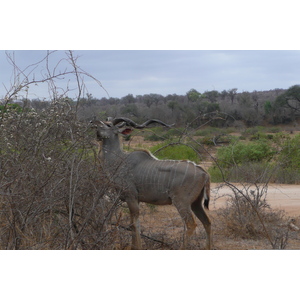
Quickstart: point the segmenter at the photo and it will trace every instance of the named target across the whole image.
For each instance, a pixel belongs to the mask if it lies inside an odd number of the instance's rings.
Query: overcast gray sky
[[[278,88],[287,88],[295,84],[299,84],[300,51],[270,50],[249,50],[231,51],[211,50],[187,50],[183,51],[177,50],[135,50],[102,50],[87,50],[83,51],[74,51],[74,55],[79,57],[77,63],[81,68],[95,77],[100,81],[111,97],[122,97],[128,94],[139,95],[154,93],[165,95],[174,93],[182,95],[192,88],[202,92],[214,89],[220,91],[238,87],[238,92],[258,90],[266,90]],[[22,69],[38,61],[45,56],[46,51],[30,50],[25,51],[19,50],[14,52],[16,64]],[[13,69],[7,59],[5,51],[0,51],[0,83],[0,97],[4,96],[6,92],[5,87],[9,88]],[[107,97],[106,93],[89,78],[85,77],[87,89],[96,98]],[[47,86],[41,86],[28,90],[31,98],[48,96]],[[54,66],[61,58],[66,57],[65,52],[60,50],[50,56],[50,63]],[[43,63],[32,72],[31,77],[40,78],[40,73],[46,71]],[[70,91],[68,97],[75,97],[75,92]],[[56,84],[64,86],[66,82],[61,81]],[[65,65],[62,63],[59,68],[63,70]]]
[[[286,88],[299,83],[300,55],[298,33],[298,10],[293,1],[275,2],[270,6],[270,1],[253,0],[248,2],[234,1],[196,1],[174,2],[154,0],[145,4],[140,1],[133,0],[123,1],[117,0],[97,2],[88,1],[82,5],[72,5],[72,18],[70,14],[70,2],[54,0],[53,5],[47,5],[47,15],[43,9],[31,10],[29,5],[36,6],[35,1],[28,1],[7,1],[4,11],[14,11],[13,22],[10,14],[3,14],[0,20],[2,30],[0,50],[0,98],[6,94],[5,87],[9,89],[13,69],[6,59],[5,49],[30,49],[26,51],[15,51],[16,63],[21,69],[43,58],[47,51],[30,50],[33,49],[104,49],[108,50],[95,50],[75,51],[74,54],[80,56],[77,62],[80,67],[101,81],[111,97],[122,97],[128,94],[139,95],[154,93],[165,95],[170,94],[184,94],[192,88],[202,92],[214,89],[219,91],[237,88],[238,92],[282,88]],[[40,84],[29,89],[29,98],[48,97],[48,87]],[[88,78],[84,79],[90,93],[96,98],[107,97],[106,93]],[[60,50],[50,57],[52,68],[65,54]],[[42,65],[30,75],[37,79],[45,69]],[[254,49],[293,49],[293,51],[279,50],[251,50]],[[130,50],[124,51],[120,49],[151,49],[149,50]],[[72,98],[76,96],[74,91],[67,95]],[[74,87],[74,80],[69,83],[69,87]],[[66,67],[62,64],[58,67],[62,70]],[[251,49],[233,51],[228,49]],[[24,19],[24,11],[26,11],[26,23]],[[59,85],[67,85],[60,80]]]

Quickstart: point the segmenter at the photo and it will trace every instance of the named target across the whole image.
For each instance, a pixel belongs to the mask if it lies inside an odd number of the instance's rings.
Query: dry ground
[[[141,203],[141,225],[143,237],[144,249],[180,249],[183,235],[183,224],[179,215],[174,206],[153,206]],[[230,189],[226,187],[220,189],[217,184],[212,184],[212,188],[210,208],[210,214],[213,224],[214,249],[221,250],[272,249],[271,245],[267,239],[263,238],[246,239],[235,237],[228,237],[223,234],[224,224],[219,221],[218,214],[219,210],[226,207],[227,195],[230,194]],[[285,215],[289,219],[295,219],[294,225],[300,227],[300,199],[299,195],[300,189],[300,185],[271,185],[268,187],[267,202],[274,210],[283,210]],[[203,249],[205,245],[205,233],[202,224],[197,220],[198,227],[196,228],[196,232],[193,236],[190,245],[190,249]],[[287,245],[284,249],[300,249],[300,231],[289,231],[289,237]],[[126,217],[126,212],[122,217]],[[284,224],[281,226],[288,226]]]

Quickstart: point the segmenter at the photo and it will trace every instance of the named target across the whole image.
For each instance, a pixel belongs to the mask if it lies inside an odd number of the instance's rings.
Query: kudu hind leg
[[[197,225],[195,221],[190,207],[183,207],[180,205],[175,205],[185,225],[184,235],[183,240],[183,244],[181,248],[186,250],[189,243],[189,239],[190,237],[193,233]]]
[[[211,221],[202,205],[203,193],[201,193],[201,194],[197,199],[196,201],[192,203],[191,208],[192,206],[192,210],[203,225],[205,229],[207,237],[207,240],[206,249],[210,250],[212,248],[212,244],[211,225]]]
[[[138,201],[127,201],[127,204],[130,212],[131,222],[130,226],[132,233],[132,242],[131,249],[134,250],[139,250],[142,248],[141,245],[140,229],[139,218],[139,206]]]

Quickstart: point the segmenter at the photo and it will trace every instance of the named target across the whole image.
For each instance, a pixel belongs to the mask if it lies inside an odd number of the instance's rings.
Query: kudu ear
[[[120,128],[119,133],[125,136],[130,135],[133,131],[133,129],[129,128],[124,128],[126,129],[121,129]]]

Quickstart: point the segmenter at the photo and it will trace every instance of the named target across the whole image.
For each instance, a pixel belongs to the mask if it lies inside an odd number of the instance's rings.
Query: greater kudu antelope
[[[187,238],[192,235],[196,227],[196,223],[193,216],[192,211],[204,226],[207,237],[206,249],[211,249],[211,222],[206,212],[209,206],[210,188],[210,176],[204,169],[192,162],[186,161],[159,160],[146,151],[136,151],[129,153],[123,152],[120,145],[119,134],[126,135],[130,134],[133,128],[141,129],[153,123],[169,127],[170,126],[158,120],[149,120],[140,126],[128,118],[116,118],[109,122],[95,121],[91,121],[93,127],[97,127],[97,139],[102,142],[100,154],[104,169],[109,173],[113,181],[122,191],[122,200],[126,202],[129,208],[131,217],[132,243],[132,249],[141,249],[141,240],[139,226],[139,202],[144,202],[159,205],[163,205],[174,204],[183,220],[186,225],[183,244],[185,249],[187,242]]]

